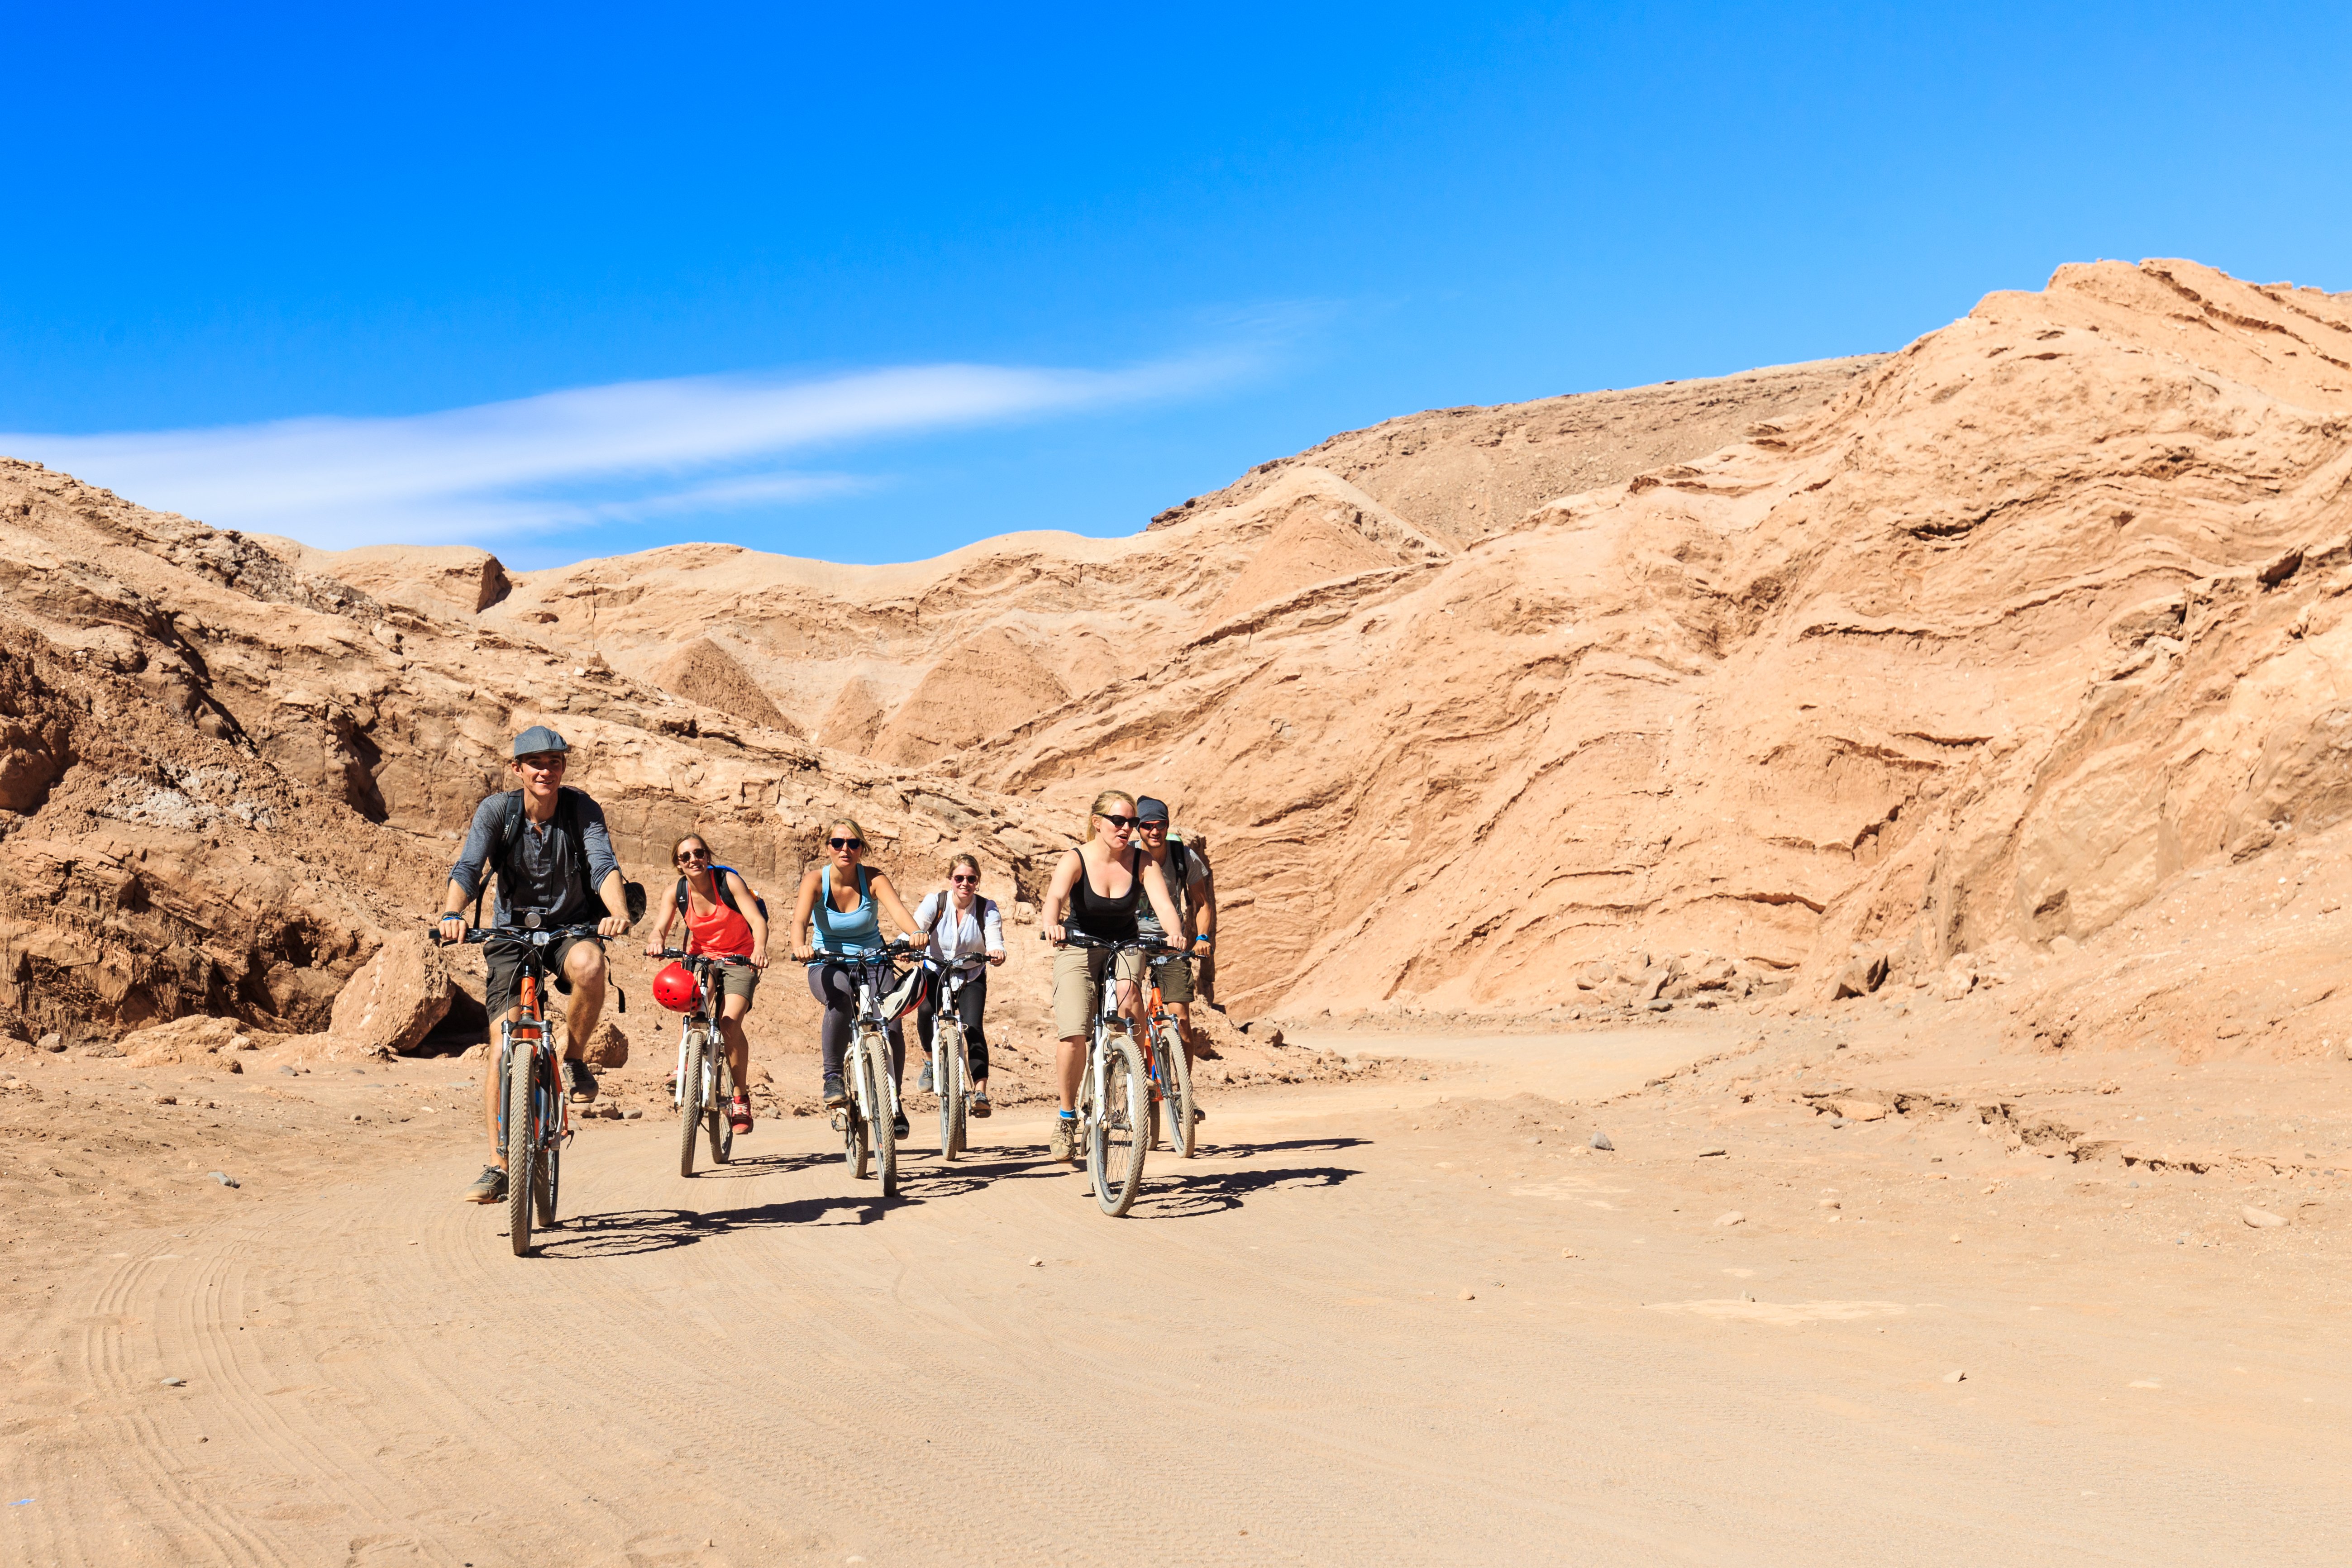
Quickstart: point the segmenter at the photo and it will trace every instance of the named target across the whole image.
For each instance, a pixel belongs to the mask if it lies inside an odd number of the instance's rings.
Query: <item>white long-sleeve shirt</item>
[[[950,904],[942,909],[951,895],[941,889],[926,896],[914,912],[918,929],[930,932],[928,950],[933,957],[946,961],[1004,951],[1001,914],[994,900],[976,896],[972,910],[959,915]]]

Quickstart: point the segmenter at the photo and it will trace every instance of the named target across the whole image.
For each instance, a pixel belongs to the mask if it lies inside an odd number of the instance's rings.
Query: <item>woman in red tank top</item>
[[[726,1109],[736,1133],[748,1133],[754,1123],[747,1096],[749,1081],[749,1043],[743,1022],[751,1008],[761,974],[768,963],[766,921],[755,895],[740,876],[730,869],[714,871],[712,851],[699,835],[688,835],[675,845],[672,856],[680,874],[673,897],[661,900],[659,922],[647,941],[647,956],[658,956],[667,946],[672,925],[682,916],[687,928],[686,951],[692,953],[723,954],[748,959],[751,967],[727,965],[715,972],[722,991],[719,1027],[738,1093]]]

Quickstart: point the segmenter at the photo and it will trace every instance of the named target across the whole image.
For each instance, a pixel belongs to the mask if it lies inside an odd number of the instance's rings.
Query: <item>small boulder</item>
[[[2240,1215],[2242,1222],[2249,1226],[2258,1228],[2273,1228],[2287,1226],[2290,1222],[2286,1217],[2252,1205],[2241,1207]]]
[[[1604,1132],[1597,1131],[1591,1135],[1590,1147],[1597,1151],[1614,1152],[1614,1144]]]
[[[1731,1211],[1718,1216],[1713,1223],[1717,1227],[1730,1227],[1738,1226],[1744,1223],[1745,1219],[1744,1214],[1739,1211]]]
[[[41,1036],[36,1043],[37,1048],[44,1052],[54,1054],[62,1053],[67,1047],[61,1034],[53,1031]]]
[[[629,1045],[625,1036],[610,1017],[600,1019],[596,1029],[585,1047],[584,1058],[593,1071],[602,1072],[625,1067],[629,1057]]]
[[[1853,959],[1841,973],[1833,989],[1833,999],[1862,996],[1875,992],[1887,977],[1890,963],[1885,953]]]
[[[446,960],[438,943],[427,941],[420,931],[387,934],[374,955],[356,970],[335,998],[329,1030],[341,1042],[356,1045],[363,1051],[381,1050],[402,1055],[415,1049],[442,1019],[450,1005],[451,985]]]

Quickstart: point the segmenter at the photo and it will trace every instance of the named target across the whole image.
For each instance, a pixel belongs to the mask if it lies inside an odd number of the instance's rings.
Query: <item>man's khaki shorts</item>
[[[1100,999],[1101,984],[1110,955],[1106,950],[1069,947],[1057,951],[1053,964],[1055,1035],[1063,1038],[1089,1036]],[[1130,952],[1119,954],[1118,978],[1127,981],[1139,981],[1142,970],[1142,953]]]
[[[1162,1002],[1171,1005],[1192,1003],[1195,996],[1192,962],[1188,956],[1154,960],[1153,965]]]

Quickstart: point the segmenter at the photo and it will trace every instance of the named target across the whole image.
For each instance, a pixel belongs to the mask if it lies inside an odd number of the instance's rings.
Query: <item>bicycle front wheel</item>
[[[1140,1052],[1132,1038],[1122,1032],[1104,1041],[1102,1100],[1088,1125],[1087,1163],[1098,1205],[1104,1213],[1115,1217],[1126,1215],[1139,1190],[1150,1125],[1150,1087]]]
[[[1171,1021],[1161,1021],[1153,1030],[1160,1068],[1162,1097],[1159,1109],[1164,1110],[1171,1148],[1181,1158],[1192,1158],[1196,1148],[1193,1088],[1190,1073],[1189,1060],[1179,1028]]]
[[[696,1138],[701,1118],[705,1082],[706,1037],[698,1029],[687,1033],[678,1082],[677,1096],[680,1119],[679,1171],[681,1177],[691,1178],[694,1173],[694,1153]]]
[[[539,1050],[535,1041],[513,1038],[509,1045],[506,1133],[510,1245],[514,1256],[524,1257],[530,1251],[533,1205],[539,1178],[540,1116],[534,1080]]]
[[[705,1116],[710,1157],[714,1165],[728,1165],[731,1155],[732,1129],[724,1110],[730,1093],[730,1079],[726,1068],[723,1044],[713,1040],[708,1051],[709,1064],[706,1074],[709,1086],[706,1095]]]
[[[897,1146],[891,1090],[893,1084],[888,1040],[885,1035],[877,1030],[863,1037],[860,1043],[873,1092],[874,1117],[871,1131],[877,1171],[884,1198],[898,1196]]]
[[[941,1156],[944,1161],[954,1161],[963,1150],[966,1085],[962,1079],[964,1046],[959,1024],[944,1016],[938,1022],[932,1045],[934,1080],[939,1098]]]

